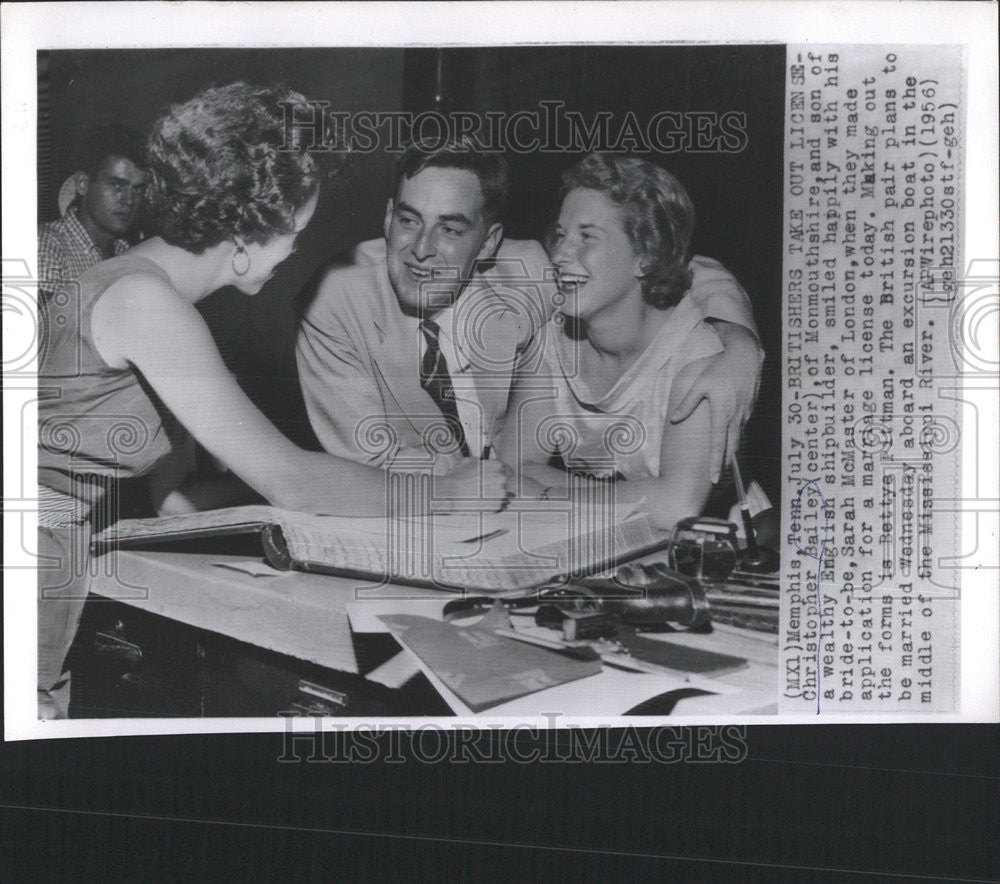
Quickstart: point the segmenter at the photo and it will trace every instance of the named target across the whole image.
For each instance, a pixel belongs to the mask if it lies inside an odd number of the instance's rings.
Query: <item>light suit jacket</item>
[[[442,418],[438,407],[418,383],[421,356],[418,320],[401,312],[387,275],[384,240],[377,239],[357,245],[348,256],[322,266],[298,298],[300,325],[296,349],[300,381],[311,424],[323,448],[329,453],[380,467],[427,461],[440,447]],[[554,275],[541,245],[533,241],[504,240],[496,258],[478,271],[451,309],[442,335],[451,337],[459,358],[449,369],[457,398],[473,403],[479,426],[468,440],[471,454],[480,455],[483,445],[499,440],[515,370],[531,370],[531,361],[539,356],[532,338],[553,313]],[[689,294],[704,317],[741,324],[757,334],[748,297],[733,277],[715,260],[695,256],[692,260],[693,280]],[[457,453],[438,455],[438,467],[449,468]]]
[[[418,319],[405,315],[399,307],[386,270],[384,241],[378,240],[356,246],[346,266],[323,267],[299,297],[300,326],[296,350],[301,384],[312,427],[326,452],[376,466],[400,465],[402,459],[426,461],[437,447],[439,466],[449,466],[447,445],[442,452],[441,412],[419,383],[421,353]],[[466,436],[472,454],[479,456],[484,445],[498,439],[509,396],[513,373],[533,333],[550,316],[553,279],[544,251],[534,241],[509,244],[484,272],[477,273],[445,316],[441,336],[450,338],[458,364],[448,363],[456,397],[472,404],[477,431]]]

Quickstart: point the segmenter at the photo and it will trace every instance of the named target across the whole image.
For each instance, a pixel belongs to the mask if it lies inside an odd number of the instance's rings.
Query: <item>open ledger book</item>
[[[259,536],[263,556],[273,567],[456,590],[511,592],[543,584],[563,575],[591,574],[667,546],[668,536],[655,530],[645,514],[598,507],[561,511],[513,510],[492,514],[473,512],[412,518],[362,518],[312,515],[263,506],[244,506],[184,515],[119,521],[96,536],[92,545],[96,555],[114,548],[148,548],[206,538],[245,535]]]

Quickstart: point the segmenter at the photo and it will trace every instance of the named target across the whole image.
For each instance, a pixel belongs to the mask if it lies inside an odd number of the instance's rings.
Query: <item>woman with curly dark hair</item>
[[[713,260],[688,255],[695,213],[685,189],[672,175],[650,161],[592,153],[564,175],[561,211],[549,246],[563,304],[539,337],[541,371],[518,380],[507,424],[508,434],[500,449],[501,458],[547,486],[566,486],[566,475],[557,466],[576,475],[578,492],[590,483],[627,480],[616,488],[617,500],[639,502],[663,529],[701,510],[711,489],[708,403],[700,403],[689,418],[677,423],[670,421],[708,359],[722,350],[721,339],[689,292],[693,268],[719,267]]]
[[[160,233],[121,256],[95,266],[79,277],[78,309],[65,309],[70,300],[54,297],[41,356],[41,386],[54,392],[39,403],[40,561],[40,582],[38,685],[40,718],[64,717],[68,708],[68,673],[63,672],[64,659],[76,630],[87,590],[89,535],[105,517],[114,480],[136,476],[154,476],[153,503],[163,513],[224,505],[190,486],[171,487],[173,477],[184,476],[169,463],[191,436],[266,501],[289,510],[371,516],[386,511],[384,471],[294,446],[249,400],[226,367],[195,304],[215,290],[231,284],[250,296],[258,293],[278,264],[292,252],[297,234],[308,224],[318,201],[320,171],[305,145],[285,143],[283,104],[301,117],[311,111],[302,95],[288,90],[236,84],[204,91],[186,103],[173,106],[154,124],[148,143],[149,205]],[[436,496],[469,496],[485,479],[485,497],[500,500],[505,496],[506,468],[490,462],[440,477]]]

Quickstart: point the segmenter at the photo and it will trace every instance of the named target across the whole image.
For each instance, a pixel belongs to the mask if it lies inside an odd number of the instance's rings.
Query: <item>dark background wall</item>
[[[613,132],[630,110],[642,126],[657,111],[745,113],[747,139],[737,153],[683,151],[648,155],[674,173],[689,190],[698,212],[694,251],[717,259],[733,272],[751,295],[767,355],[761,395],[744,440],[746,466],[777,502],[780,447],[780,299],[784,47],[680,47],[541,47],[429,49],[63,51],[40,54],[39,221],[55,218],[58,184],[74,170],[73,144],[90,125],[117,121],[143,132],[166,103],[186,99],[209,84],[244,79],[257,82],[280,81],[339,110],[513,112],[539,110],[539,102],[557,100],[590,119],[600,112],[611,112]],[[343,182],[325,191],[314,220],[300,239],[298,250],[257,297],[249,299],[229,290],[207,298],[201,307],[227,361],[256,402],[292,439],[309,445],[312,440],[298,391],[293,351],[294,325],[290,301],[320,261],[356,242],[380,235],[383,209],[391,190],[394,155],[378,151],[354,156]],[[556,209],[560,173],[583,154],[578,150],[508,152],[515,183],[506,224],[508,236],[541,238]]]

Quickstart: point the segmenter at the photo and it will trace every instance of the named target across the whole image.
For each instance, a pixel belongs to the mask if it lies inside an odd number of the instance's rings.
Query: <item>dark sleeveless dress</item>
[[[95,304],[111,285],[130,274],[151,272],[166,277],[165,271],[149,259],[127,253],[87,269],[74,284],[55,292],[43,309],[39,350],[38,453],[39,513],[38,697],[40,717],[65,717],[68,708],[69,675],[63,672],[64,660],[77,630],[92,571],[89,553],[90,532],[113,518],[116,480],[144,475],[186,435],[137,370],[108,367],[97,351],[92,337],[91,316]]]

